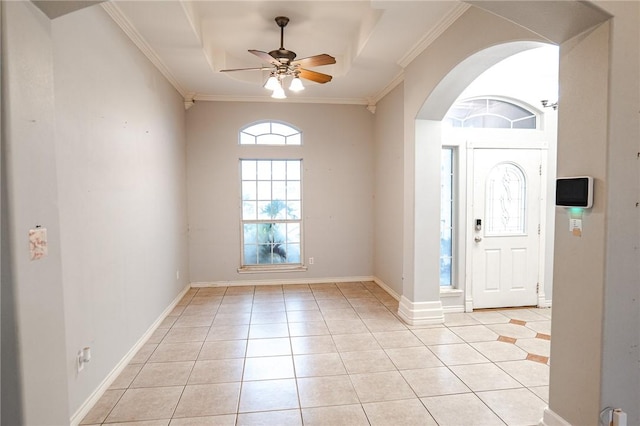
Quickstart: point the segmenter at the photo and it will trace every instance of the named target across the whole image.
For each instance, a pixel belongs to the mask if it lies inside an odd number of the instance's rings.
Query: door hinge
[[[541,177],[542,173],[542,166],[540,163],[539,168],[539,174]]]
[[[537,231],[538,235],[541,235],[541,228],[540,224],[538,224],[538,228]]]
[[[539,288],[540,286],[539,281],[536,285],[536,294],[539,294]]]

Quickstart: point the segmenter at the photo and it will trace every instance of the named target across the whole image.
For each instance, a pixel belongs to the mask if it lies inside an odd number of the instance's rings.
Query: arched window
[[[301,145],[301,134],[300,130],[288,124],[275,121],[263,121],[251,124],[242,129],[239,134],[239,143],[242,145]]]
[[[247,146],[247,158],[240,158],[241,210],[241,262],[240,271],[298,269],[303,268],[302,241],[302,159],[295,159],[288,155],[284,158],[266,157]],[[285,123],[265,121],[248,125],[239,131],[239,140],[241,145],[301,145],[301,131]]]
[[[453,127],[462,128],[490,128],[513,129],[537,129],[537,114],[516,104],[502,100],[489,98],[480,98],[462,101],[457,103],[451,107],[446,116],[444,121]]]

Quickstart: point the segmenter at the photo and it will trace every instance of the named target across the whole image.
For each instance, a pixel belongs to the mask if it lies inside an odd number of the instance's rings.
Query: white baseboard
[[[171,303],[161,314],[158,318],[147,330],[136,343],[112,370],[72,416],[70,422],[70,426],[77,426],[109,388],[114,381],[128,364],[138,351],[147,341],[166,317],[177,305],[191,287],[188,284],[174,299]]]
[[[463,305],[452,305],[450,306],[443,306],[443,308],[442,308],[444,313],[461,313],[465,312],[465,306]]]
[[[374,281],[376,277],[370,276],[354,276],[352,277],[340,277],[318,278],[310,278],[302,279],[298,278],[288,279],[275,279],[253,280],[214,281],[206,282],[192,282],[190,286],[194,288],[215,287],[227,286],[228,287],[254,285],[252,286],[265,285],[281,285],[304,284],[338,283],[368,281]]]
[[[412,302],[404,296],[401,296],[398,311],[398,315],[406,322],[410,325],[416,326],[421,325],[440,324],[444,322],[444,313],[441,301],[421,302]]]
[[[390,287],[380,279],[376,277],[373,277],[373,281],[380,287],[387,292],[390,296],[394,298],[395,300],[400,301],[400,295],[399,295]]]
[[[560,416],[548,407],[546,407],[543,414],[543,417],[538,424],[538,426],[571,426],[571,424],[565,420]]]

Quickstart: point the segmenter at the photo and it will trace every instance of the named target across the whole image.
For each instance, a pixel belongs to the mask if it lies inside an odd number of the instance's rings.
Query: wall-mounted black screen
[[[583,176],[582,177],[558,178],[556,182],[556,205],[566,207],[575,207],[588,208],[592,207],[593,199],[593,180],[591,177]]]

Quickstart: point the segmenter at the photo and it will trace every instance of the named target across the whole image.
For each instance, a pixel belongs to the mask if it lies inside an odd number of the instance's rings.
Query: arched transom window
[[[242,145],[301,145],[301,131],[288,124],[275,121],[261,121],[263,122],[254,123],[242,129],[239,134],[239,143]]]
[[[448,112],[444,121],[453,127],[462,128],[489,128],[512,129],[537,129],[537,114],[531,111],[513,103],[502,100],[487,98],[482,98],[462,101],[455,104]]]

